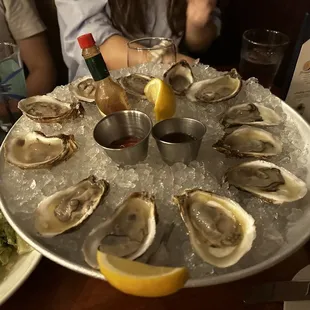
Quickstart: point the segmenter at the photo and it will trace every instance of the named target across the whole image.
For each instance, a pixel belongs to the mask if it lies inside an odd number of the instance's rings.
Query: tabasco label
[[[296,110],[310,123],[310,39],[302,45],[302,46],[292,79],[288,93],[286,98],[286,102],[292,107]]]

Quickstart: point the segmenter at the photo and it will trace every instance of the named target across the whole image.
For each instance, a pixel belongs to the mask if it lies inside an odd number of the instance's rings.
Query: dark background
[[[310,0],[222,0],[218,3],[222,11],[222,18],[223,24],[221,37],[215,43],[202,61],[213,66],[238,66],[242,34],[247,29],[261,27],[280,31],[285,33],[290,37],[291,43],[287,51],[275,82],[278,87],[283,86],[284,81],[289,64],[292,57],[294,47],[306,12],[310,12]],[[36,0],[36,4],[40,14],[48,29],[48,36],[52,51],[58,71],[58,84],[65,84],[67,81],[67,70],[62,59],[56,8],[54,4],[54,0]]]

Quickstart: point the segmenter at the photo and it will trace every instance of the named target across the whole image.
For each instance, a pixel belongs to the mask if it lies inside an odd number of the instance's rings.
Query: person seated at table
[[[31,0],[0,0],[0,42],[6,42],[18,44],[20,50],[21,58],[27,69],[28,73],[26,80],[27,96],[40,95],[52,91],[55,86],[56,80],[56,71],[49,50],[47,40],[45,34],[46,29],[37,12],[34,2]]]
[[[46,29],[43,23],[40,19],[33,0],[0,0],[0,42],[5,42],[17,44],[19,48],[22,62],[25,64],[26,86],[26,91],[25,96],[41,95],[46,93],[52,91],[56,83],[56,71],[49,50],[47,40],[45,34]],[[0,102],[0,145],[3,140],[11,125],[17,120],[21,113],[17,107],[18,100],[11,97],[7,97],[6,106]]]
[[[220,11],[216,6],[216,0],[96,0],[92,0],[90,5],[89,0],[55,0],[58,13],[64,60],[69,70],[69,81],[76,77],[90,74],[81,55],[81,51],[76,38],[86,33],[92,33],[101,51],[109,70],[118,69],[127,66],[127,44],[130,40],[149,36],[172,38],[182,52],[188,55],[192,52],[205,52],[220,33],[221,28]],[[185,59],[192,64],[195,59],[178,53],[178,60]]]

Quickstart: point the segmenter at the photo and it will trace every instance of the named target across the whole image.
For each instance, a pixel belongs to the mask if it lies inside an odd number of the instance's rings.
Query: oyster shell
[[[146,85],[153,77],[147,75],[136,73],[125,76],[121,77],[117,80],[120,85],[125,89],[127,93],[131,94],[138,97],[145,98],[144,89]]]
[[[71,92],[73,93],[75,97],[82,101],[87,102],[93,103],[95,102],[96,84],[93,78],[89,77],[84,77],[79,80],[79,81],[71,83],[70,88]]]
[[[194,78],[192,70],[189,64],[185,60],[181,60],[173,65],[164,73],[163,78],[166,83],[170,85],[176,94],[180,95],[184,94],[187,89],[193,84],[194,80]]]
[[[304,197],[307,192],[307,187],[305,183],[290,172],[285,169],[274,164],[273,163],[260,160],[246,162],[227,170],[224,179],[231,185],[242,190],[249,192],[269,202],[276,204],[281,204],[286,202],[290,202],[298,200]]]
[[[50,123],[61,122],[71,118],[75,118],[80,115],[84,114],[84,109],[80,103],[68,103],[59,101],[49,96],[45,95],[43,96],[35,96],[27,98],[22,100],[18,102],[18,107],[23,113],[25,115],[32,120],[39,123]]]
[[[213,145],[216,150],[230,156],[243,157],[254,157],[263,158],[277,155],[282,152],[282,142],[278,138],[274,137],[271,133],[267,131],[262,129],[249,126],[243,126],[226,135],[223,138]]]
[[[206,262],[220,268],[225,268],[235,264],[249,251],[256,236],[256,230],[254,220],[239,204],[232,200],[201,189],[193,189],[186,191],[183,195],[174,197],[174,201],[178,206],[180,210],[182,218],[188,230],[191,244],[195,252]]]
[[[238,94],[241,88],[242,82],[241,78],[235,69],[232,69],[230,72],[216,78],[203,80],[201,81],[195,82],[190,86],[186,92],[186,95],[189,100],[193,102],[214,103],[221,102],[232,98]]]
[[[222,120],[222,124],[227,127],[238,125],[245,125],[266,126],[275,126],[279,125],[282,121],[281,117],[272,109],[266,107],[260,104],[254,103],[247,103],[243,104],[240,104],[232,107],[227,110]]]
[[[52,237],[62,233],[80,224],[90,216],[99,204],[102,198],[106,196],[109,190],[109,183],[104,180],[97,180],[92,174],[91,176],[68,188],[57,192],[40,202],[35,212],[35,227],[39,234],[44,237]]]
[[[119,206],[111,217],[92,230],[85,241],[82,249],[85,261],[93,268],[98,269],[97,260],[96,261],[97,250],[114,255],[127,258],[133,260],[142,255],[148,248],[154,240],[156,231],[156,209],[154,197],[145,192],[137,193],[132,194]]]
[[[11,138],[6,141],[4,145],[5,157],[8,162],[23,169],[28,169],[49,168],[58,164],[62,161],[67,160],[78,148],[73,135],[65,135],[63,134],[55,136],[47,136],[43,133],[39,131],[34,131],[22,136]]]

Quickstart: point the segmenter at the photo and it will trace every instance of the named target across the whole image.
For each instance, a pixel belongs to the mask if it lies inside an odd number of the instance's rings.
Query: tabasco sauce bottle
[[[93,78],[96,82],[96,88],[95,101],[97,106],[102,114],[107,115],[118,111],[125,110],[129,109],[128,103],[128,99],[125,90],[121,86],[112,79],[102,56],[100,50],[96,45],[95,41],[91,33],[89,33],[78,37],[78,42],[82,50],[82,55],[84,58],[90,72]]]

